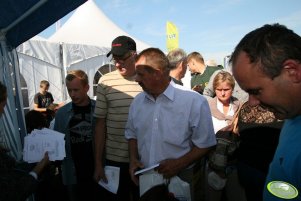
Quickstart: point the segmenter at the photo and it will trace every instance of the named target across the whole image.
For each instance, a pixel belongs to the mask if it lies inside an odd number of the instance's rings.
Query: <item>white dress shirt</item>
[[[178,85],[171,81],[171,82],[165,91],[155,99],[150,95],[144,92],[142,92],[136,96],[132,103],[129,111],[129,115],[125,131],[125,135],[127,139],[137,139],[139,157],[141,162],[147,167],[166,159],[176,159],[186,154],[195,146],[202,148],[210,147],[216,144],[216,140],[212,123],[211,114],[207,100],[201,95],[193,91],[182,86]]]

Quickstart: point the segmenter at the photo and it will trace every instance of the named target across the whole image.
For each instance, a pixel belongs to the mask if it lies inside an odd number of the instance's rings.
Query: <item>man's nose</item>
[[[74,91],[69,91],[69,96],[72,97],[74,96]]]

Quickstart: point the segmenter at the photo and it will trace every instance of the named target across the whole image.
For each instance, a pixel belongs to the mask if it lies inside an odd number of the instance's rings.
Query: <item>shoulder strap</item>
[[[235,113],[233,117],[233,119],[231,123],[233,126],[233,130],[231,131],[235,134],[239,135],[238,130],[238,126],[237,128],[238,121],[239,113],[241,109],[244,104],[240,104],[239,107]]]

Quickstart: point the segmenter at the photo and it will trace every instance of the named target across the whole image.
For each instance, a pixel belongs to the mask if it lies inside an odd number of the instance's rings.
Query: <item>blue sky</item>
[[[254,29],[268,23],[281,23],[294,30],[297,34],[301,35],[301,4],[300,0],[185,0],[150,0],[146,1],[140,0],[94,0],[100,9],[117,25],[130,35],[166,52],[166,21],[171,21],[178,27],[179,33],[179,46],[189,53],[193,51],[198,51],[203,55],[205,60],[211,59],[215,59],[219,64],[223,64],[223,58],[231,53],[236,45],[245,34]],[[53,25],[38,35],[46,38],[50,37],[55,31],[55,26]],[[73,14],[71,13],[62,19],[62,24]]]

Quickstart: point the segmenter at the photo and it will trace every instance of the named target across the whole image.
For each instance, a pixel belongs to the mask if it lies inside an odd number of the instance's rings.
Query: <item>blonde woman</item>
[[[231,123],[233,116],[238,108],[239,108],[239,101],[234,97],[232,95],[235,84],[235,81],[232,75],[228,72],[224,71],[220,71],[215,77],[213,83],[213,88],[215,92],[216,96],[212,99],[209,100],[209,104],[212,115],[212,119],[215,133],[221,129],[227,126]]]
[[[206,192],[205,190],[206,201],[218,201],[223,200],[222,196],[225,195],[227,200],[236,201],[246,201],[244,190],[239,183],[237,172],[235,156],[233,154],[236,147],[234,143],[231,143],[231,138],[223,138],[218,132],[232,123],[233,117],[235,113],[238,109],[240,104],[238,100],[232,96],[233,90],[235,85],[235,81],[233,77],[229,72],[221,71],[214,77],[213,86],[216,95],[213,99],[208,100],[212,116],[213,124],[217,139],[217,144],[215,149],[211,151],[206,168]],[[231,136],[230,132],[226,135]]]

